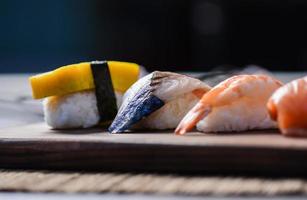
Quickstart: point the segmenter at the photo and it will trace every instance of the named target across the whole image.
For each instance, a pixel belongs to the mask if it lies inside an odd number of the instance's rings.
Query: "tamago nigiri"
[[[32,87],[33,99],[44,99],[43,103],[44,107],[44,115],[46,123],[53,128],[59,129],[76,128],[85,128],[101,124],[110,123],[114,118],[121,103],[122,97],[125,91],[142,76],[142,67],[134,63],[111,61],[94,61],[92,62],[86,62],[64,66],[53,71],[30,77],[30,82]]]
[[[176,134],[183,134],[192,129],[196,124],[198,130],[204,132],[216,132],[237,131],[241,131],[253,129],[263,129],[274,128],[276,127],[276,123],[270,119],[266,106],[267,101],[274,91],[279,88],[282,84],[281,82],[267,75],[238,75],[225,80],[203,95],[201,99],[188,113],[181,121],[176,130]]]
[[[273,120],[277,121],[280,130],[283,135],[290,136],[303,136],[307,137],[307,75],[306,77],[295,80],[287,84],[275,91],[271,98],[269,100],[267,105],[270,115]]]
[[[124,94],[123,103],[117,115],[109,129],[110,132],[114,133],[123,132],[127,130],[142,128],[145,129],[171,129],[176,127],[182,118],[199,100],[203,94],[209,91],[210,87],[202,81],[185,75],[169,72],[156,71],[144,77],[131,86],[131,88]]]

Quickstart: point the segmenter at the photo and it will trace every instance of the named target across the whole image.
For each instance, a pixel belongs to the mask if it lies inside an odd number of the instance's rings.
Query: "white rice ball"
[[[48,125],[54,128],[62,129],[67,128],[82,128],[80,127],[86,128],[94,126],[99,123],[99,114],[98,112],[96,96],[94,90],[84,91],[65,95],[61,96],[54,96],[46,98],[43,102],[45,120]],[[117,106],[120,107],[122,100],[122,94],[116,92]]]

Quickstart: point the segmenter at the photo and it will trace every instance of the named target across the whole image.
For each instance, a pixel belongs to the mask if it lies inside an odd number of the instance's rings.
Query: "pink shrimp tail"
[[[178,135],[182,135],[193,128],[199,121],[208,115],[211,111],[211,106],[205,104],[201,102],[200,102],[196,104],[181,121],[177,127],[175,131],[175,134]]]

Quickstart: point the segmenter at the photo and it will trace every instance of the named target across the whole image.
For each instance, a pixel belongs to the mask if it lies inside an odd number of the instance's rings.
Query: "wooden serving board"
[[[177,136],[170,132],[147,132],[116,134],[110,134],[101,129],[69,130],[71,131],[52,130],[43,123],[26,126],[0,130],[0,168],[58,169],[63,170],[90,170],[159,172],[218,173],[244,173],[257,174],[268,173],[272,175],[277,174],[307,174],[307,139],[297,138],[287,138],[280,135],[277,130],[259,131],[253,131],[240,133],[206,134],[195,132],[182,136]]]

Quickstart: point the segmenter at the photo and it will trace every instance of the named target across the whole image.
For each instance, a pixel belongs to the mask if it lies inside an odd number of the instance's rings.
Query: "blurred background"
[[[165,70],[206,71],[219,66],[243,66],[249,64],[256,64],[276,71],[307,70],[307,0],[301,0],[188,0],[156,0],[152,1],[136,0],[123,1],[115,0],[31,0],[24,1],[15,0],[0,0],[0,73],[25,72],[41,72],[53,69],[62,65],[92,60],[119,60],[136,62],[145,66],[152,70],[156,69]]]

